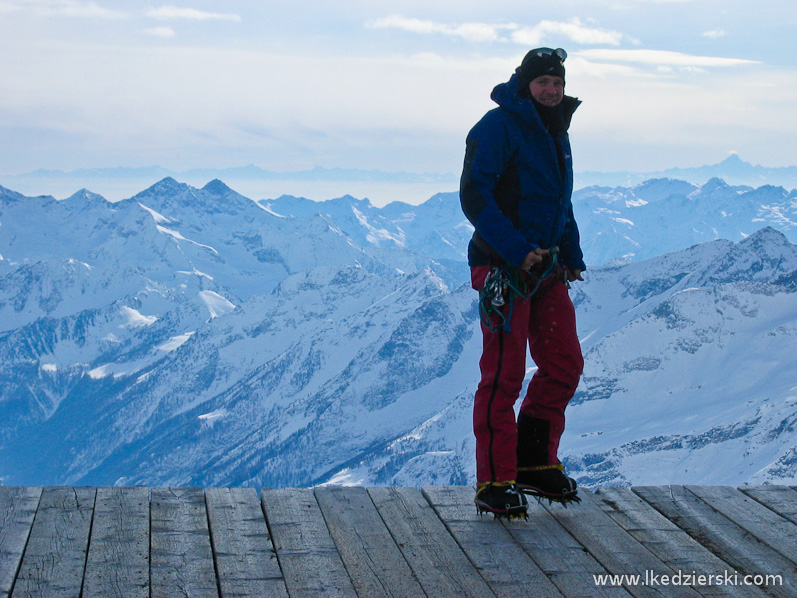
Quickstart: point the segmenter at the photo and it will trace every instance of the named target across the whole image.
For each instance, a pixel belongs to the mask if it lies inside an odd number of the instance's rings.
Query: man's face
[[[557,105],[562,101],[564,93],[564,79],[558,76],[544,75],[533,79],[529,85],[531,96],[539,103],[544,106],[553,107]]]

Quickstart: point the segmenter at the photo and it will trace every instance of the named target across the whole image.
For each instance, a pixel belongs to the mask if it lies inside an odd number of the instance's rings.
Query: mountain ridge
[[[167,177],[185,181],[199,188],[216,179],[225,181],[252,199],[270,199],[285,193],[276,190],[302,187],[312,194],[314,200],[328,199],[343,190],[357,188],[359,194],[384,205],[399,198],[411,198],[413,206],[423,202],[436,192],[452,192],[458,188],[459,173],[425,173],[320,167],[294,171],[273,171],[250,164],[242,167],[214,168],[170,169],[159,166],[87,168],[70,171],[47,169],[15,174],[7,173],[0,175],[0,184],[31,194],[46,189],[49,194],[61,197],[72,195],[75,189],[92,188],[101,190],[115,201],[128,198],[141,189]],[[673,168],[651,172],[607,171],[576,171],[575,176],[576,189],[594,186],[633,186],[650,179],[663,178],[681,179],[700,186],[712,178],[720,178],[732,185],[760,186],[767,184],[793,189],[797,188],[797,166],[767,167],[746,162],[734,153],[718,163],[689,168]]]
[[[701,185],[713,178],[722,179],[732,185],[742,185],[759,186],[767,184],[785,187],[789,189],[797,188],[797,166],[771,167],[756,165],[743,161],[735,152],[718,163],[696,167],[676,167],[659,171],[637,172],[618,171],[612,172],[582,171],[576,174],[579,188],[590,186],[626,186],[635,185],[649,179],[668,178],[683,180],[697,185]]]
[[[438,194],[421,206],[398,203],[379,208],[350,196],[319,204],[290,197],[254,202],[215,180],[198,189],[170,178],[126,200],[112,204],[86,191],[64,200],[26,196],[0,188],[0,418],[5,422],[0,439],[0,484],[312,485],[321,483],[420,484],[471,483],[474,469],[470,416],[481,343],[475,294],[469,287],[465,250],[472,229],[461,213],[456,194]],[[603,234],[605,265],[593,266],[572,290],[587,367],[569,415],[563,459],[582,485],[644,483],[646,471],[659,471],[673,479],[783,483],[795,479],[793,407],[797,390],[789,350],[796,338],[797,250],[785,234],[794,234],[794,194],[773,187],[739,188],[715,181],[702,187],[660,179],[635,188],[594,189],[576,198],[577,216],[590,238]],[[726,449],[740,464],[711,472],[694,464],[713,459]],[[712,211],[716,218],[695,238],[693,229]],[[717,238],[728,221],[733,239]],[[640,411],[638,397],[649,399]]]

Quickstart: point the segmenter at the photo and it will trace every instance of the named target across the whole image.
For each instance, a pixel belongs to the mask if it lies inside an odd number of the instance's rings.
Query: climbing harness
[[[515,299],[519,298],[529,300],[538,292],[542,283],[554,275],[558,268],[558,246],[553,246],[549,251],[550,261],[541,274],[536,274],[532,272],[523,272],[516,268],[506,265],[492,267],[486,277],[479,299],[480,317],[483,324],[494,334],[501,327],[507,334],[511,332],[510,325]],[[493,324],[492,314],[496,314],[498,321],[498,326]],[[529,277],[536,282],[529,292]],[[504,313],[504,306],[509,303],[508,313]]]

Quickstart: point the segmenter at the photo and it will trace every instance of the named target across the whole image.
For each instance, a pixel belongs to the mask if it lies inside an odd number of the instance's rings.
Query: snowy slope
[[[400,202],[394,202],[382,208],[376,208],[367,200],[358,200],[350,196],[319,202],[288,196],[283,196],[274,200],[262,200],[258,203],[266,209],[287,217],[305,217],[320,213],[329,217],[354,241],[362,246],[407,247],[438,260],[467,261],[467,244],[473,232],[473,227],[465,218],[459,206],[458,193],[442,193],[434,196],[418,207]]]
[[[306,484],[325,476],[326,471],[377,444],[397,436],[444,407],[447,396],[440,390],[458,371],[463,346],[471,335],[471,301],[451,292],[428,270],[409,277],[384,278],[352,268],[319,268],[287,278],[270,295],[251,299],[236,310],[207,324],[154,366],[127,378],[82,380],[82,386],[63,400],[62,409],[37,427],[33,436],[66,437],[67,443],[80,438],[81,455],[37,450],[29,462],[21,458],[13,469],[58,470],[67,482],[114,483],[122,473],[128,483],[154,479],[172,483],[291,485]],[[435,388],[440,401],[430,401],[422,388]],[[68,414],[79,407],[85,416],[78,423]],[[22,437],[14,450],[24,451]],[[112,389],[113,397],[102,395]]]
[[[619,292],[636,297],[637,306],[614,316],[615,330],[599,330],[596,304],[582,306],[582,327],[594,336],[585,343],[587,361],[583,381],[571,408],[567,441],[569,466],[586,483],[663,483],[670,478],[689,483],[729,484],[775,482],[797,478],[796,431],[797,370],[794,366],[794,349],[797,345],[797,251],[778,232],[766,228],[736,245],[720,241],[622,268]],[[584,297],[598,280],[590,281],[575,298]],[[643,275],[646,285],[638,284]]]

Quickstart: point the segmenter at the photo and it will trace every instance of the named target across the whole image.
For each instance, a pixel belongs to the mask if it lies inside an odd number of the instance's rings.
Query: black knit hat
[[[518,88],[522,91],[526,91],[531,81],[538,77],[545,75],[558,76],[564,79],[565,75],[564,61],[567,55],[565,51],[560,48],[556,49],[546,48],[538,48],[528,52],[524,58],[521,64],[516,70],[518,78]]]

